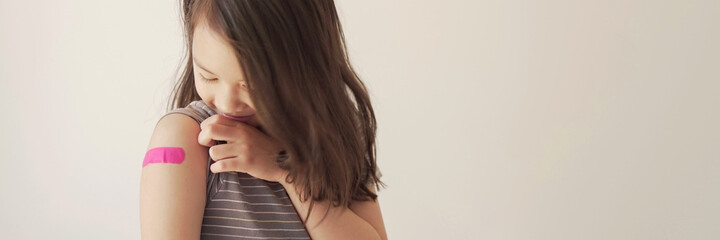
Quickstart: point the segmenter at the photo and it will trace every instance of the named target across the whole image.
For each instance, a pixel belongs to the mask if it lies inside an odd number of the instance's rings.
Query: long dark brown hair
[[[291,158],[280,165],[290,172],[286,181],[295,185],[302,201],[311,200],[310,211],[316,201],[328,200],[334,206],[349,206],[351,200],[376,200],[377,195],[369,190],[372,183],[379,191],[384,184],[379,180],[380,174],[376,164],[376,120],[367,89],[350,64],[341,26],[333,0],[181,0],[182,16],[186,40],[185,63],[180,77],[171,94],[168,109],[185,107],[194,100],[202,100],[195,90],[192,57],[192,39],[194,27],[203,18],[212,29],[227,40],[234,49],[244,74],[257,115],[262,119],[264,132],[279,141]]]

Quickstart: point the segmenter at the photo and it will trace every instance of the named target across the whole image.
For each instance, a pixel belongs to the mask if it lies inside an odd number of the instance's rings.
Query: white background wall
[[[337,2],[354,66],[370,89],[379,122],[378,160],[388,188],[380,192],[381,206],[390,239],[720,239],[720,59],[720,1],[619,0],[601,1],[550,0],[546,1],[509,1],[343,0]],[[154,126],[163,109],[181,56],[182,40],[176,0],[84,1],[0,1],[0,216],[0,239],[139,239],[139,185],[142,159]]]

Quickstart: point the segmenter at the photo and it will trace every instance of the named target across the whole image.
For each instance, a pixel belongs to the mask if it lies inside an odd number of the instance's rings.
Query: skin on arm
[[[198,123],[188,116],[181,114],[170,114],[161,118],[156,125],[147,150],[160,147],[181,147],[185,154],[183,161],[179,164],[169,163],[151,163],[142,168],[140,190],[140,208],[141,238],[145,240],[162,239],[199,239],[205,206],[208,148],[199,144],[196,140],[201,129]]]
[[[361,218],[367,222],[376,230],[379,235],[381,239],[386,240],[387,236],[378,200],[377,198],[375,201],[371,200],[363,201],[351,201],[350,204],[349,209]],[[369,188],[371,192],[377,194],[374,185],[371,185]]]
[[[284,181],[280,182],[286,189],[291,200],[307,229],[312,239],[387,239],[384,226],[381,215],[379,205],[377,201],[355,201],[351,202],[350,208],[331,206],[328,201],[316,201],[309,218],[305,220],[309,207],[309,201],[301,201],[295,186]],[[329,211],[325,219],[320,222],[328,208]]]

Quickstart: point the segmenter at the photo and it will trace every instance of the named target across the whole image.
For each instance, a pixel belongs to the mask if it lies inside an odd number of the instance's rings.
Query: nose
[[[218,111],[224,113],[237,116],[243,116],[253,114],[248,103],[240,98],[240,96],[242,93],[231,90],[234,88],[226,88],[226,90],[220,93],[215,96],[215,104]]]
[[[247,109],[249,108],[247,104],[243,103],[239,103],[234,101],[218,101],[220,102],[216,102],[217,109],[219,112],[237,116],[242,116],[251,114],[249,110]]]

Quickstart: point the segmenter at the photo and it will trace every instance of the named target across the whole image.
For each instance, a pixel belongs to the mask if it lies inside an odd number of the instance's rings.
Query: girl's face
[[[209,28],[204,21],[199,21],[193,34],[192,54],[193,58],[193,66],[196,90],[204,102],[211,108],[215,110],[218,114],[223,113],[235,116],[252,116],[247,123],[257,128],[261,126],[260,120],[255,114],[255,109],[250,97],[245,80],[243,78],[242,70],[232,47],[219,35]]]

